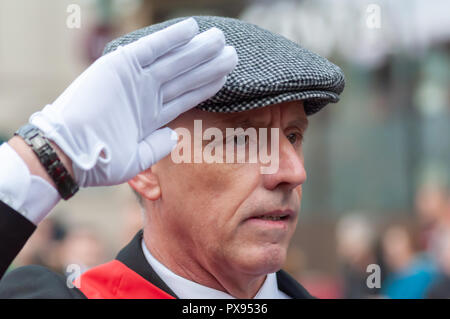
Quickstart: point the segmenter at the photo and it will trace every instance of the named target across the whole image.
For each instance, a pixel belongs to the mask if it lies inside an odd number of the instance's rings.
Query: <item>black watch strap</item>
[[[42,131],[32,124],[26,124],[19,129],[15,134],[21,136],[32,149],[37,156],[49,175],[55,183],[61,197],[66,200],[73,196],[79,189],[77,184],[66,169],[53,148],[48,140],[44,135]]]

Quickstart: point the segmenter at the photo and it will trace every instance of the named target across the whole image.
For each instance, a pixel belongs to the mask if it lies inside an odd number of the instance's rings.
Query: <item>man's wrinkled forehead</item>
[[[212,126],[219,127],[240,127],[244,128],[249,127],[269,127],[275,124],[274,121],[276,117],[281,117],[284,125],[289,126],[293,125],[302,129],[303,131],[307,129],[308,123],[308,119],[304,111],[302,101],[285,103],[273,105],[253,110],[242,112],[222,114],[216,112],[217,116],[208,123]]]

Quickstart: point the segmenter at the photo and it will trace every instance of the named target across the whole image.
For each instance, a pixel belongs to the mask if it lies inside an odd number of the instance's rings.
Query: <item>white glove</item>
[[[30,117],[30,122],[41,129],[47,137],[55,142],[72,161],[76,182],[82,187],[121,184],[149,167],[170,153],[177,143],[177,134],[168,127],[159,129],[182,113],[188,110],[217,93],[225,82],[227,74],[231,72],[237,63],[237,54],[233,47],[225,46],[224,34],[215,27],[198,35],[198,25],[192,17],[165,29],[142,38],[135,42],[122,47],[100,58],[75,80],[56,101]]]

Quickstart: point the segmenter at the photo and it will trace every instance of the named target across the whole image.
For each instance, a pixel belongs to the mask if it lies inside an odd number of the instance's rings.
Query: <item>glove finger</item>
[[[161,125],[164,125],[171,121],[181,114],[197,105],[207,99],[213,96],[222,88],[226,81],[226,76],[215,81],[201,87],[197,89],[190,91],[167,103],[163,108],[160,114]]]
[[[165,54],[171,50],[188,42],[198,33],[198,24],[194,18],[190,18],[172,25],[162,30],[146,36],[126,46],[129,49],[134,53],[142,68],[146,67],[159,57]]]
[[[153,63],[148,69],[151,75],[161,83],[164,83],[174,78],[183,73],[188,71],[209,60],[219,55],[223,50],[225,46],[225,39],[222,31],[214,27],[196,36],[188,43],[171,51],[170,53],[162,57]]]
[[[164,104],[183,94],[203,86],[209,83],[222,78],[230,73],[235,68],[238,59],[237,57],[236,50],[230,46],[226,46],[220,55],[192,70],[184,73],[172,80],[164,84],[162,88],[163,102]]]
[[[177,144],[178,140],[178,136],[176,132],[168,127],[167,127],[156,130],[139,143],[138,149],[139,159],[139,167],[140,171],[144,171],[157,162],[169,154],[170,154]]]

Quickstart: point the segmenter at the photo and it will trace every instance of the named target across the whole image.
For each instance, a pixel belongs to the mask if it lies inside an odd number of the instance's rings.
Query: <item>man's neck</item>
[[[181,246],[185,247],[187,244],[181,245],[175,241],[159,240],[156,232],[148,231],[144,231],[144,242],[151,255],[163,265],[177,275],[201,285],[227,293],[236,298],[244,298],[249,299],[254,297],[258,292],[264,282],[266,275],[254,276],[243,275],[230,271],[230,267],[216,263],[212,264],[201,260],[192,252],[188,249],[179,250]]]

